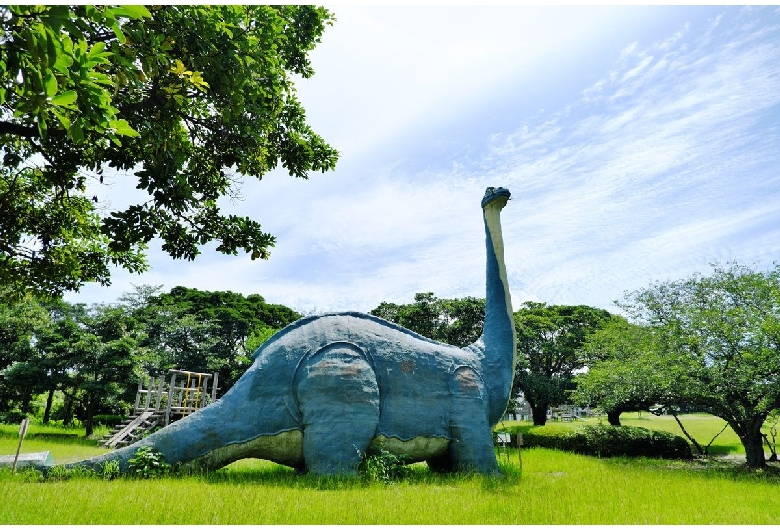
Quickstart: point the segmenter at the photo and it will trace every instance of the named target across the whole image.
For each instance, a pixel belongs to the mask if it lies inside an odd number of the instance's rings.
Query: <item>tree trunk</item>
[[[85,423],[85,437],[90,437],[93,433],[94,400],[93,396],[89,396],[87,400],[86,414]]]
[[[66,392],[64,392],[63,415],[62,421],[64,426],[70,426],[73,422],[73,397]]]
[[[53,388],[49,390],[47,397],[46,405],[43,417],[43,423],[48,424],[50,420],[50,415],[52,407],[53,401],[53,395],[55,391]]]
[[[547,415],[547,411],[548,407],[546,403],[536,406],[531,405],[532,411],[533,424],[536,426],[542,426],[546,424]]]
[[[748,424],[738,431],[739,436],[745,450],[746,456],[746,463],[749,468],[762,468],[766,466],[766,462],[763,444],[763,437],[761,433],[764,417],[761,418],[753,418]]]
[[[607,411],[607,419],[610,425],[615,426],[621,426],[620,420],[620,416],[622,412],[621,410],[617,410],[613,411]]]
[[[21,407],[21,413],[27,415],[30,413],[30,406],[32,398],[32,392],[30,388],[25,388],[23,393]]]

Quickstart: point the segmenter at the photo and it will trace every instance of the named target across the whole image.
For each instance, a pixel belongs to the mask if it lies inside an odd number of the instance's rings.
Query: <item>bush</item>
[[[671,459],[689,459],[693,457],[688,442],[681,437],[670,433],[628,426],[594,425],[577,426],[573,428],[554,425],[539,427],[518,427],[513,431],[523,433],[523,446],[528,447],[543,447],[573,452],[579,454],[602,457],[624,456],[633,457],[645,457]]]
[[[7,424],[14,424],[19,425],[28,415],[15,410],[2,413],[0,413],[0,423]]]
[[[151,447],[143,446],[138,449],[134,457],[128,460],[128,470],[131,475],[141,478],[151,478],[164,476],[171,471],[171,467],[164,459],[161,453],[154,451]]]
[[[392,483],[396,480],[404,477],[406,473],[405,463],[407,462],[404,456],[399,456],[382,449],[365,456],[359,467],[359,473],[368,480],[377,482]]]

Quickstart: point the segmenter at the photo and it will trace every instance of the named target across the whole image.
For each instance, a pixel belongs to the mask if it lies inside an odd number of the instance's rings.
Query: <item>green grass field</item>
[[[506,477],[498,479],[466,475],[434,475],[423,465],[410,466],[407,476],[392,483],[359,479],[338,479],[296,475],[287,468],[264,461],[244,460],[213,473],[145,480],[124,478],[108,481],[95,477],[72,478],[62,482],[30,482],[24,472],[13,475],[7,469],[0,472],[0,524],[775,524],[780,510],[779,481],[776,474],[749,471],[713,460],[688,462],[617,458],[601,459],[542,449],[529,449],[498,456]],[[48,436],[33,424],[23,452],[50,450],[58,464],[106,451],[80,437],[58,438],[63,429],[53,429]],[[17,442],[15,426],[1,426],[0,431],[0,454],[13,454]],[[702,417],[686,423],[686,429],[703,435],[718,427],[715,419]],[[641,426],[671,430],[673,425],[662,418],[639,419]],[[732,442],[725,438],[722,446],[726,451]],[[629,416],[624,423],[635,424]]]

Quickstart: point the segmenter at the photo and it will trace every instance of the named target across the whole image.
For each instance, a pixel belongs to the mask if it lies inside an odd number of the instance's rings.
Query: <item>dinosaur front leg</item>
[[[375,435],[379,419],[379,393],[375,373],[361,350],[355,346],[347,343],[336,343],[321,349],[306,360],[296,375],[296,393],[303,422],[303,453],[307,471],[317,474],[327,474],[354,475],[371,441]]]
[[[452,400],[450,418],[450,426],[452,438],[450,445],[450,459],[454,470],[463,471],[472,471],[488,474],[500,474],[493,447],[493,440],[489,423],[487,401],[480,378],[473,369],[463,366],[454,372],[451,382]]]

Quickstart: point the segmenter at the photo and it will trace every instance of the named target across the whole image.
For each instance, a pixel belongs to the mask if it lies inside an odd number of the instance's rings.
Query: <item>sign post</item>
[[[520,470],[522,471],[522,462],[521,449],[523,445],[523,437],[522,433],[517,432],[517,441],[518,457]]]
[[[21,449],[23,440],[26,435],[28,429],[29,423],[29,418],[24,418],[21,423],[20,428],[19,434],[20,438],[13,464],[12,468],[12,472],[15,473],[18,459]]]

